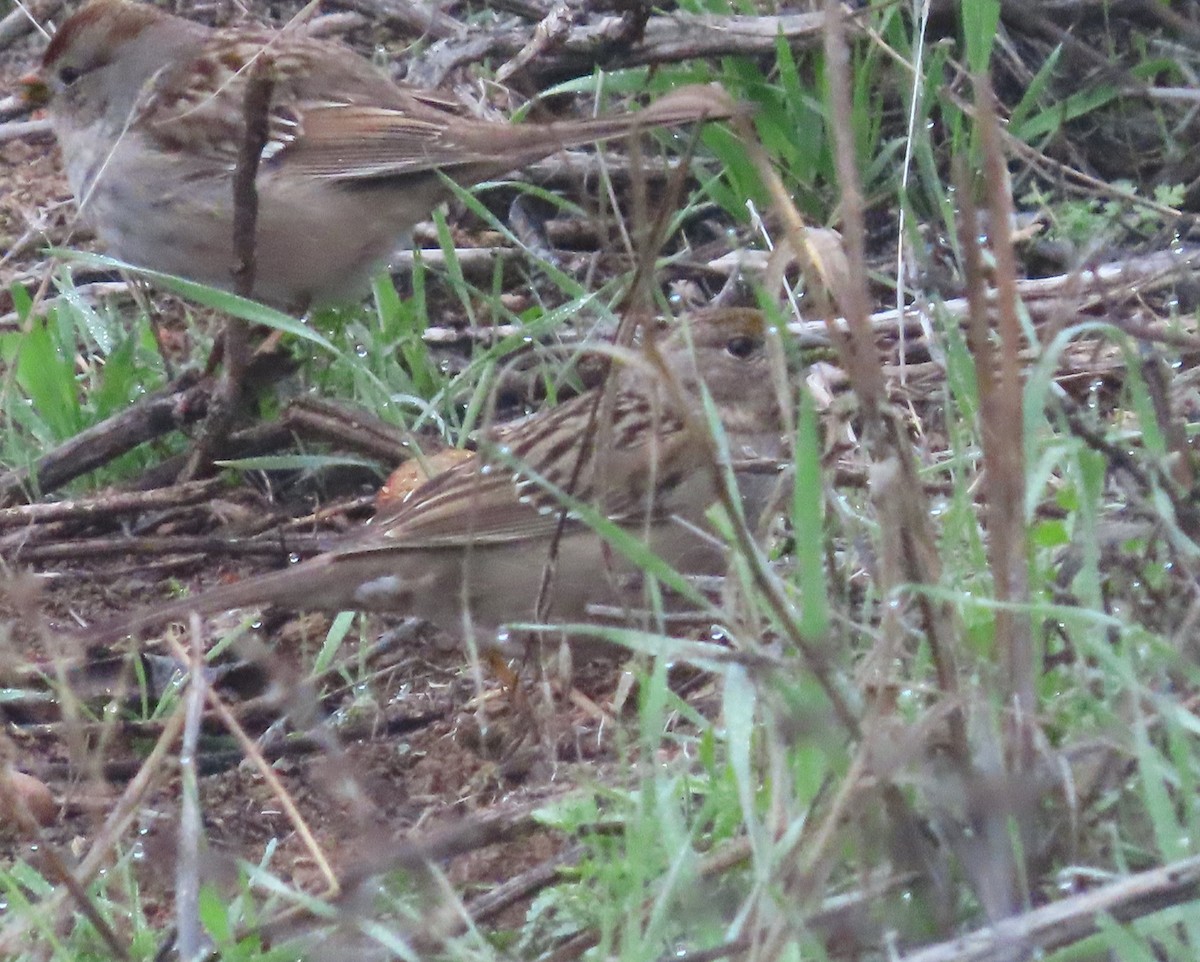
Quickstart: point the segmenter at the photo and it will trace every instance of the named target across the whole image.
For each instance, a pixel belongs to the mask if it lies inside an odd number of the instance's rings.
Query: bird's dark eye
[[[739,359],[746,359],[756,352],[761,346],[761,340],[748,336],[737,336],[732,338],[727,342],[726,347],[727,352],[732,356]]]
[[[80,77],[83,73],[79,68],[68,65],[63,65],[58,72],[58,76],[61,83],[65,86],[72,86]]]

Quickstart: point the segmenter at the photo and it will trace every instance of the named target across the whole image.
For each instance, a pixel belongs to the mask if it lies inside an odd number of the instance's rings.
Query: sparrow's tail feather
[[[110,644],[128,636],[135,636],[173,622],[185,622],[191,614],[208,615],[239,608],[272,605],[299,610],[339,610],[356,607],[355,592],[358,586],[350,576],[344,579],[330,577],[329,568],[338,558],[332,555],[322,555],[296,565],[200,592],[194,595],[101,622],[84,630],[83,635],[90,645]]]
[[[718,85],[693,84],[678,88],[664,95],[642,109],[632,113],[550,124],[545,128],[557,132],[558,147],[574,147],[609,138],[622,136],[634,131],[659,126],[667,127],[696,122],[725,120],[749,109],[736,101]]]

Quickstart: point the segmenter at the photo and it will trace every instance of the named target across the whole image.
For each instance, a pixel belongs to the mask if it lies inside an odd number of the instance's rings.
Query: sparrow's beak
[[[40,72],[35,70],[24,75],[18,79],[18,97],[30,110],[42,107],[49,103],[50,97],[50,90]]]

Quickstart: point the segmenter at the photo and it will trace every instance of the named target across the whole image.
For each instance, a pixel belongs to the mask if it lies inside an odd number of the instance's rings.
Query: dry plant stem
[[[423,38],[442,39],[465,37],[468,28],[440,10],[436,4],[417,0],[336,0],[333,6],[354,10],[368,17],[373,25],[379,26],[385,23],[394,23],[409,32],[420,34]]]
[[[820,14],[804,13],[756,16],[676,13],[648,18],[637,42],[630,43],[629,24],[624,17],[610,16],[574,26],[558,39],[553,53],[540,56],[524,66],[531,82],[538,84],[565,73],[590,73],[597,61],[597,51],[603,51],[604,67],[611,69],[669,63],[687,59],[740,55],[773,55],[781,38],[796,50],[815,46],[820,26]],[[412,67],[407,79],[423,86],[439,86],[447,74],[456,67],[491,57],[507,59],[518,55],[530,42],[531,29],[496,32],[490,36],[447,41]]]
[[[414,456],[416,438],[410,433],[380,418],[366,409],[313,396],[298,398],[290,403],[284,414],[283,421],[287,428],[305,437],[336,443],[346,448],[380,460],[388,464],[398,464]]]
[[[0,504],[13,502],[33,490],[43,494],[109,462],[148,440],[158,437],[202,415],[208,404],[208,387],[197,383],[198,376],[193,373],[184,375],[165,389],[136,403],[126,410],[82,432],[40,458],[31,469],[10,471],[0,477]]]
[[[967,295],[970,306],[967,325],[967,340],[975,365],[985,465],[988,479],[986,509],[989,519],[1004,494],[995,489],[995,481],[1004,479],[1005,470],[995,463],[1005,457],[1022,458],[1022,450],[1014,455],[1005,448],[1011,440],[1009,427],[999,422],[998,413],[1005,408],[997,396],[1003,393],[993,345],[983,257],[979,240],[979,221],[974,194],[976,186],[960,163],[954,174],[959,203],[958,238],[963,253]],[[1014,915],[1024,900],[1018,896],[1021,874],[1017,868],[1007,830],[1010,807],[1005,804],[991,804],[980,810],[979,804],[969,805],[966,817],[973,827],[969,838],[960,832],[943,831],[974,887],[989,918],[996,920]],[[998,519],[989,527],[988,552],[994,572],[999,548],[1012,542],[1006,533],[994,530],[1002,522]],[[1012,617],[1002,620],[996,613],[996,644],[1001,647],[1011,631]],[[988,772],[978,772],[980,765],[972,764],[969,774],[976,778],[1010,778],[1006,772],[998,771],[1001,761]],[[1007,765],[1010,770],[1023,770],[1021,761]],[[1028,831],[1022,831],[1026,840],[1033,838]],[[981,753],[985,758],[1000,752]],[[1000,576],[994,575],[998,592]],[[1027,812],[1016,812],[1018,820]]]
[[[465,907],[472,922],[478,925],[501,913],[510,907],[536,894],[560,879],[563,867],[576,865],[586,852],[583,846],[576,843],[528,870],[510,878],[468,902]]]
[[[79,910],[92,924],[108,948],[119,960],[129,959],[127,948],[100,914],[85,887],[74,874],[59,848],[46,834],[10,778],[12,770],[6,759],[0,767],[0,795],[3,799],[4,807],[23,837],[37,841],[38,852],[50,881],[62,883]],[[5,739],[5,754],[13,754],[12,743]]]
[[[277,537],[241,540],[207,536],[195,536],[113,537],[75,540],[34,546],[21,551],[19,556],[22,562],[63,560],[78,561],[82,553],[89,558],[101,558],[110,556],[196,554],[208,557],[220,556],[237,557],[266,557],[285,558],[292,553],[307,554],[327,550],[327,538],[296,535],[283,540]]]
[[[425,872],[429,865],[443,863],[454,857],[494,845],[513,842],[541,828],[533,816],[547,803],[542,800],[499,813],[464,819],[456,825],[436,830],[417,840],[408,839],[382,844],[375,849],[369,858],[360,859],[341,879],[340,893],[332,907],[342,910],[338,916],[344,925],[352,913],[361,914],[363,905],[370,905],[376,896],[379,876],[403,870],[414,874]],[[266,941],[278,942],[293,936],[298,926],[313,919],[311,911],[304,905],[284,909],[255,928],[254,934]],[[326,925],[329,921],[322,917],[317,923]]]
[[[905,499],[909,508],[894,505],[900,519],[898,553],[911,575],[906,580],[937,584],[937,547],[926,515],[912,496],[919,488],[912,451],[901,426],[885,409],[886,399],[882,369],[868,319],[869,303],[864,285],[862,200],[857,184],[853,147],[844,129],[835,125],[835,155],[842,189],[848,269],[841,277],[831,272],[806,240],[804,225],[769,163],[750,137],[744,139],[777,206],[816,303],[862,406],[869,458],[902,481],[883,493],[890,500]],[[816,834],[804,833],[805,859],[783,882],[785,891],[802,893],[801,900],[817,890],[831,868],[830,848],[841,818],[850,803],[850,793],[857,790],[863,762],[862,749]],[[850,116],[848,58],[840,5],[826,3],[826,58],[830,74],[831,106],[834,115]],[[938,671],[947,697],[957,704],[958,683],[953,654],[956,637],[951,617],[937,606],[921,601]],[[760,943],[762,957],[774,957],[791,933],[785,920],[770,926]],[[953,712],[954,754],[964,759],[968,750],[961,713]],[[846,319],[846,331],[837,326],[829,289],[833,288]]]
[[[940,556],[929,503],[921,496],[916,457],[901,418],[884,402],[882,372],[867,316],[861,194],[858,188],[853,145],[847,128],[834,125],[835,156],[843,197],[842,207],[847,245],[849,299],[842,305],[850,333],[838,347],[854,352],[842,360],[862,407],[872,495],[880,519],[880,595],[891,598],[905,584],[937,586],[941,580]],[[974,768],[968,737],[957,655],[962,636],[961,625],[953,607],[918,590],[912,600],[920,616],[944,701],[947,761],[968,784],[974,782]],[[840,5],[828,0],[826,42],[832,114],[849,117],[851,85]],[[899,792],[889,791],[889,820],[898,832],[916,820]],[[905,633],[896,611],[882,626],[883,646],[881,664],[889,663],[887,648],[896,646]],[[1011,891],[1011,870],[998,875],[1001,891]],[[979,887],[981,898],[994,886],[989,875]],[[889,710],[882,701],[879,710]]]
[[[605,418],[601,413],[603,409],[611,410],[611,400],[616,391],[609,390],[609,385],[615,385],[615,378],[607,377],[605,390],[597,394],[596,400],[591,406],[583,432],[584,441],[580,446],[569,480],[564,490],[567,495],[573,497],[578,488],[583,467],[589,460],[590,453],[598,443],[601,451],[609,440],[605,435],[610,433],[611,417]],[[559,548],[570,514],[568,505],[564,504],[559,512],[556,529],[550,544],[534,609],[536,621],[544,621],[552,598],[553,582]],[[539,656],[536,661],[539,670],[544,661]],[[540,635],[534,642],[540,647]],[[596,470],[603,471],[602,463]]]
[[[496,71],[496,82],[503,84],[516,74],[524,70],[527,65],[560,45],[568,34],[572,23],[572,12],[566,3],[559,1],[537,25],[528,43],[513,57]]]
[[[162,510],[193,505],[209,500],[221,486],[219,481],[207,480],[177,486],[171,489],[142,492],[116,492],[93,497],[46,503],[42,502],[0,509],[0,529],[66,521],[89,523],[99,520],[110,520],[115,516]]]
[[[152,750],[128,784],[95,838],[94,842],[75,873],[82,885],[89,885],[104,867],[118,839],[136,815],[138,806],[152,785],[154,777],[162,773],[167,758],[183,728],[186,719],[181,705],[167,719]]]
[[[1090,200],[1096,195],[1110,198],[1174,222],[1184,218],[1184,212],[1178,209],[1137,194],[1079,170],[1042,152],[1018,139],[1005,129],[1000,128],[997,135],[1002,138],[1006,150],[1015,156],[1027,161],[1048,179],[1060,185],[1064,191],[1074,190]],[[962,100],[948,86],[944,86],[940,93],[954,103],[964,114],[977,121],[975,105]]]
[[[1168,386],[1169,375],[1162,357],[1158,354],[1143,359],[1142,372],[1158,424],[1171,454],[1168,472],[1180,491],[1190,491],[1196,482],[1190,455],[1190,450],[1184,421],[1173,413]],[[1194,525],[1189,526],[1182,516],[1180,522],[1194,539],[1200,532]],[[1172,494],[1172,500],[1176,501],[1180,492]],[[1189,512],[1194,518],[1195,512]]]
[[[852,146],[844,136],[836,139],[839,171],[843,181],[849,268],[844,278],[830,269],[806,240],[804,224],[747,123],[735,117],[743,142],[769,191],[810,286],[810,293],[862,404],[873,443],[881,458],[890,447],[905,478],[905,498],[911,502],[911,491],[920,490],[910,449],[901,426],[884,414],[885,393],[881,367],[868,320],[868,299],[861,281],[854,283],[853,278],[865,278],[861,194],[857,189]],[[835,78],[832,84],[835,114],[849,116],[847,55],[842,27],[840,6],[831,2],[825,11],[830,23],[826,33],[827,57]],[[833,684],[833,677],[822,667],[823,661],[809,639],[793,638],[829,692],[835,692],[834,705],[843,723],[853,732],[858,732],[858,711],[849,709],[853,700],[842,697]],[[950,645],[953,635],[942,627],[940,646],[934,638],[935,655],[948,696],[958,691]],[[925,561],[924,565],[912,562],[917,570],[936,562],[936,550],[927,520],[913,535],[908,555]],[[776,600],[776,592],[766,592],[773,605],[783,603],[781,622],[796,633],[782,597]],[[830,291],[836,294],[847,320],[846,331],[836,321]],[[941,620],[925,606],[931,636]],[[956,740],[965,752],[965,736],[960,732]],[[908,579],[936,582],[936,576]],[[841,128],[835,128],[835,134],[845,134]]]
[[[1011,228],[1013,215],[1005,158],[1001,143],[995,100],[987,75],[976,78],[977,102],[990,216],[988,228],[997,288],[999,367],[979,374],[997,379],[990,406],[982,408],[984,452],[988,482],[989,553],[999,607],[996,611],[996,642],[1000,649],[1002,674],[1008,686],[1008,701],[1015,715],[1017,750],[1013,761],[1015,773],[1031,772],[1035,761],[1034,732],[1036,708],[1036,663],[1029,615],[1018,610],[1029,603],[1028,549],[1024,515],[1025,483],[1023,396],[1020,356],[1023,339],[1017,313],[1016,267]]]
[[[1190,529],[1183,535],[1191,541],[1182,544],[1173,525],[1164,525],[1163,530],[1175,553],[1176,561],[1192,572],[1196,572],[1197,554],[1194,542],[1200,529],[1200,515],[1192,497],[1179,491],[1162,466],[1151,462],[1144,464],[1118,445],[1112,442],[1092,425],[1080,405],[1071,398],[1060,393],[1054,400],[1072,432],[1094,450],[1104,455],[1117,480],[1125,490],[1132,504],[1140,508],[1148,517],[1161,518],[1161,509],[1148,502],[1155,491],[1162,491],[1170,500],[1176,519]],[[1126,474],[1133,484],[1124,481]]]
[[[1158,251],[1050,277],[1018,280],[1017,292],[1035,325],[1041,325],[1061,314],[1066,306],[1076,315],[1114,307],[1119,300],[1131,299],[1152,293],[1200,271],[1200,247],[1185,246],[1177,250]],[[471,342],[488,344],[521,331],[514,325],[477,328],[429,327],[422,335],[426,343],[438,345]],[[1112,322],[1136,337],[1192,351],[1200,350],[1200,337],[1186,332],[1151,326],[1126,318],[1112,318]],[[873,313],[869,321],[874,336],[900,337],[900,332],[919,333],[922,307],[908,306],[902,314],[894,308]],[[827,320],[791,321],[787,328],[801,347],[821,347],[830,344]],[[724,277],[738,271],[757,272],[762,265],[751,257],[756,252],[744,252],[737,257],[723,257],[706,265],[707,269]],[[965,320],[970,307],[964,297],[938,302],[937,309],[953,320]],[[498,256],[509,248],[467,249],[459,253],[469,255],[495,250]],[[995,304],[997,295],[994,290],[985,291],[986,303]],[[846,325],[841,317],[834,319],[840,328]]]
[[[669,186],[665,202],[660,206],[653,224],[638,225],[645,240],[629,289],[623,299],[623,315],[613,342],[620,347],[629,347],[640,324],[649,333],[650,327],[644,323],[651,303],[649,283],[653,275],[657,254],[665,240],[670,211],[676,209],[681,194],[686,164],[681,166]],[[580,449],[566,492],[570,496],[577,490],[581,471],[594,444],[604,451],[611,446],[612,407],[616,392],[608,387],[616,383],[610,378],[590,411],[584,432],[585,442]],[[559,515],[557,530],[553,539],[535,607],[536,619],[544,621],[551,595],[554,565],[569,515],[568,507],[564,505]],[[641,177],[634,176],[635,216],[646,210],[644,183]],[[638,142],[636,136],[630,136],[630,145],[636,159]],[[695,143],[693,136],[689,157]],[[604,470],[602,463],[597,469]]]
[[[292,403],[278,420],[258,424],[232,433],[227,439],[223,454],[230,458],[255,456],[290,447],[300,437],[337,444],[352,452],[359,452],[387,463],[398,464],[412,455],[413,443],[406,447],[396,438],[412,436],[400,435],[390,424],[380,427],[354,409],[341,408],[341,413],[334,414],[339,405],[314,398],[303,398]],[[137,485],[142,488],[151,489],[173,484],[187,456],[178,454],[155,465],[138,478]]]
[[[70,867],[67,860],[56,845],[40,831],[38,844],[41,857],[46,867],[49,880],[63,885],[77,908],[88,920],[114,957],[125,962],[130,959],[127,946],[123,943],[100,913],[84,885]]]
[[[1065,308],[1076,314],[1113,308],[1119,299],[1133,299],[1156,291],[1193,275],[1200,267],[1200,247],[1188,246],[1178,250],[1159,251],[1053,277],[1025,279],[1018,282],[1017,292],[1035,324],[1042,324],[1061,315]],[[1112,322],[1134,336],[1193,351],[1200,348],[1200,337],[1184,331],[1150,327],[1125,318],[1114,318]],[[870,325],[875,335],[898,337],[902,326],[906,332],[919,330],[921,307],[909,306],[902,315],[893,308],[871,314]],[[791,322],[788,328],[803,347],[819,347],[830,343],[825,320]],[[965,298],[955,298],[938,303],[937,308],[952,320],[965,320],[970,309]],[[986,303],[996,304],[996,291],[986,291]],[[733,262],[722,260],[719,266],[721,273],[727,273]],[[838,317],[835,322],[841,327],[846,323]]]
[[[881,552],[899,563],[894,580],[880,586],[885,596],[903,582],[936,585],[940,578],[938,552],[927,503],[915,494],[921,490],[913,452],[904,427],[887,409],[883,373],[869,319],[869,299],[867,295],[862,196],[858,184],[853,141],[847,128],[834,124],[835,156],[841,190],[848,268],[842,290],[836,290],[849,333],[842,334],[827,298],[822,305],[826,325],[863,410],[868,454],[876,466],[870,471],[874,489],[881,480],[891,481],[874,498],[890,521],[881,528],[893,543]],[[954,654],[958,637],[955,618],[948,605],[938,605],[922,594],[916,599],[923,616],[941,690],[953,703],[960,701],[960,684]],[[825,43],[831,79],[830,90],[831,106],[835,116],[851,116],[849,60],[840,5],[827,0]],[[785,225],[794,248],[807,253],[809,247],[801,241],[803,224],[777,178],[772,178],[770,189],[785,206]],[[966,732],[960,713],[954,713],[949,722],[951,729],[951,750],[960,758],[967,758]],[[892,638],[898,637],[899,626],[893,627]]]
[[[15,140],[21,140],[27,142],[53,134],[48,121],[37,119],[33,120],[13,121],[0,124],[0,145]]]
[[[36,25],[54,17],[63,6],[63,0],[26,0],[23,4],[16,6],[0,20],[0,50],[5,49],[15,41],[32,31]]]
[[[336,445],[339,449],[379,460],[385,464],[396,465],[414,456],[414,451],[419,449],[418,438],[361,408],[316,397],[302,397],[291,401],[278,419],[253,425],[229,434],[222,453],[229,458],[256,456],[293,446],[297,437]],[[161,461],[139,478],[138,485],[151,489],[172,483],[180,471],[183,455]],[[257,383],[252,372],[249,381]]]
[[[746,525],[735,486],[721,465],[719,455],[706,423],[692,412],[690,405],[680,404],[680,410],[692,415],[690,428],[707,441],[710,447],[709,466],[713,473],[717,493],[732,527],[739,553],[750,567],[757,586],[767,600],[779,626],[789,633],[791,641],[802,655],[808,668],[820,681],[839,721],[852,737],[857,737],[859,730],[859,711],[855,694],[847,689],[814,640],[803,638],[782,587],[764,559],[753,534]],[[776,178],[772,167],[746,117],[735,117],[735,127],[764,179]],[[790,406],[785,404],[781,408],[787,413]],[[648,346],[653,351],[653,341]]]
[[[614,341],[620,347],[629,347],[640,324],[647,333],[648,343],[652,343],[651,327],[644,321],[653,313],[651,288],[657,256],[665,241],[670,225],[670,212],[678,209],[689,167],[688,163],[698,140],[698,130],[692,138],[684,159],[669,183],[666,195],[653,222],[637,226],[644,240],[633,278],[622,301],[623,313]],[[580,448],[566,492],[573,496],[578,487],[580,475],[594,444],[604,451],[611,447],[612,407],[616,393],[607,385],[591,409],[584,432],[585,442]],[[551,597],[555,562],[569,515],[568,506],[564,505],[559,514],[557,530],[551,544],[535,608],[535,620],[544,620]],[[633,181],[636,217],[647,209],[643,179],[635,175]],[[638,139],[635,132],[629,138],[634,170],[638,167]],[[610,378],[606,384],[615,387],[615,380]],[[687,405],[681,405],[681,410],[687,410]],[[602,463],[597,469],[604,470]]]
[[[904,955],[899,962],[1007,962],[1015,956],[1030,958],[1067,946],[1099,931],[1099,920],[1108,917],[1119,924],[1125,924],[1174,906],[1195,900],[1200,894],[1200,855],[1127,877],[1084,893],[1055,901],[1045,906],[999,921],[969,935]]]
[[[835,340],[864,410],[869,430],[876,430],[880,441],[886,434],[877,423],[886,400],[885,386],[872,331],[869,323],[870,307],[866,289],[865,236],[862,193],[858,181],[853,139],[847,125],[833,124],[835,162],[839,180],[842,226],[848,270],[845,284],[833,289],[847,323],[848,336],[839,343]],[[842,7],[836,0],[826,0],[824,42],[830,77],[830,107],[835,117],[851,117],[849,55],[845,40]],[[821,312],[827,316],[831,313],[827,302]],[[830,325],[830,333],[833,338],[834,325]]]
[[[959,202],[959,242],[964,255],[969,309],[967,328],[967,341],[975,363],[987,484],[989,529],[988,550],[998,598],[1011,587],[998,568],[1009,563],[1008,553],[1013,549],[1011,507],[1005,506],[1012,493],[1005,487],[1013,482],[1006,461],[1011,458],[1023,465],[1023,446],[1020,436],[1020,399],[1017,400],[1016,442],[1017,450],[1013,451],[1012,427],[1005,423],[1012,401],[1002,380],[991,337],[990,311],[986,296],[983,259],[979,244],[979,223],[974,194],[976,186],[960,166],[955,178]],[[1018,615],[1010,610],[1001,609],[996,612],[996,643],[1005,653],[1006,664],[1013,653],[1013,631]],[[1013,697],[1013,671],[1007,664],[1003,676],[1009,687],[1007,700],[1019,711],[1020,700]],[[1012,764],[1016,771],[1024,770],[1028,761],[1020,748]],[[1022,468],[1018,488],[1023,500],[1023,473]],[[1016,541],[1023,544],[1024,530],[1023,525]],[[1010,911],[1016,908],[1015,899],[1010,899]],[[1027,742],[1026,737],[1019,735],[1020,743]],[[993,138],[988,145],[995,147]]]
[[[804,907],[825,888],[840,854],[836,844],[851,823],[854,809],[866,799],[861,783],[866,773],[868,742],[860,743],[835,795],[823,817],[813,830],[801,832],[790,849],[774,860],[777,867],[774,881],[792,902]],[[756,921],[762,928],[750,935],[758,941],[761,958],[770,959],[780,958],[788,941],[802,936],[803,932],[795,927],[804,921],[788,912],[779,912],[774,903],[775,895],[765,896],[762,904],[771,903],[771,908]]]
[[[338,880],[323,852],[287,790],[278,777],[270,763],[266,760],[237,718],[224,703],[218,693],[210,688],[205,691],[206,701],[238,743],[239,747],[258,770],[269,788],[275,795],[326,881],[327,888],[326,895],[336,895],[339,890]],[[177,658],[186,662],[188,658],[187,652],[177,640],[168,635],[167,642]]]
[[[155,776],[161,772],[167,755],[181,732],[184,721],[183,711],[180,707],[168,718],[154,747],[130,782],[96,835],[91,848],[72,873],[75,884],[85,889],[105,866],[116,843],[137,813],[138,805],[151,786]],[[15,956],[23,947],[29,925],[29,919],[20,919],[0,931],[0,955]],[[60,889],[42,903],[47,912],[61,913],[64,909],[65,890]]]
[[[233,247],[237,261],[232,271],[235,284],[235,292],[244,297],[252,297],[257,269],[256,240],[258,216],[258,198],[256,182],[261,157],[270,137],[270,110],[274,84],[272,77],[274,63],[270,52],[264,51],[254,62],[244,97],[243,114],[245,128],[232,185],[234,206],[233,227]]]
[[[256,239],[258,216],[258,199],[256,181],[261,156],[270,136],[270,109],[274,83],[272,76],[275,61],[265,50],[254,62],[246,87],[243,105],[244,132],[233,177],[233,247],[237,261],[232,270],[235,293],[247,298],[252,297],[256,276]],[[223,341],[223,370],[219,386],[213,397],[208,416],[179,480],[190,480],[209,470],[213,456],[225,443],[242,399],[249,360],[249,336],[246,321],[231,316],[226,322]]]
[[[199,796],[199,783],[196,766],[204,703],[208,687],[204,672],[201,623],[198,615],[193,614],[189,620],[190,656],[188,663],[188,689],[185,701],[185,721],[180,750],[181,791],[175,880],[176,951],[181,959],[198,959],[203,943],[199,913],[200,865],[200,843],[203,832]]]
[[[781,36],[794,48],[814,47],[822,19],[818,14],[797,13],[774,16],[726,15],[694,15],[682,14],[652,17],[646,22],[641,41],[616,55],[608,67],[647,65],[696,58],[773,53]],[[561,45],[563,60],[605,42],[611,30],[625,28],[614,17],[595,24],[587,24],[572,30]],[[554,70],[557,65],[552,58],[539,68]]]
[[[741,514],[733,509],[734,494],[726,483],[722,472],[718,491],[728,516],[735,521],[735,531],[741,546],[748,549],[744,556],[751,565],[755,580],[769,606],[778,625],[788,636],[788,641],[801,653],[806,665],[822,685],[838,719],[852,737],[857,737],[860,730],[860,708],[857,694],[847,688],[834,667],[829,664],[827,654],[821,647],[820,640],[806,637],[800,630],[791,604],[754,544],[752,536],[743,523],[736,523]],[[732,121],[746,151],[776,204],[776,208],[787,225],[789,239],[793,244],[805,275],[810,281],[812,296],[819,309],[829,320],[828,326],[836,343],[845,337],[835,325],[828,289],[822,281],[823,273],[808,255],[803,240],[804,225],[748,120],[739,116]]]

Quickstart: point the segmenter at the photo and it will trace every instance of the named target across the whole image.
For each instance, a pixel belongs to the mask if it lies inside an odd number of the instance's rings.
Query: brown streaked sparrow
[[[724,118],[732,112],[731,100],[715,87],[682,87],[638,113],[524,126],[464,116],[461,106],[433,93],[397,84],[339,42],[309,36],[300,25],[275,31],[251,25],[216,30],[131,0],[92,0],[64,22],[47,48],[40,70],[23,78],[27,103],[47,106],[76,200],[111,254],[130,263],[230,289],[234,270],[232,178],[244,137],[247,79],[259,70],[270,80],[269,135],[257,177],[256,298],[288,308],[346,300],[361,292],[416,223],[448,196],[439,171],[465,187],[529,164],[558,150],[654,126]]]
[[[677,329],[642,353],[619,353],[607,384],[551,409],[493,429],[472,456],[428,480],[330,551],[291,567],[205,592],[86,630],[87,640],[97,645],[197,612],[203,614],[268,603],[299,610],[376,610],[424,617],[458,637],[468,623],[479,629],[481,643],[502,624],[533,619],[550,553],[556,551],[542,616],[556,622],[587,620],[589,606],[641,604],[636,567],[572,512],[566,515],[556,488],[633,534],[682,574],[713,574],[725,570],[725,550],[708,529],[705,512],[717,498],[713,446],[701,410],[701,384],[713,399],[734,458],[777,456],[782,446],[783,414],[771,368],[769,335],[760,312],[746,309],[713,309],[682,318]]]

